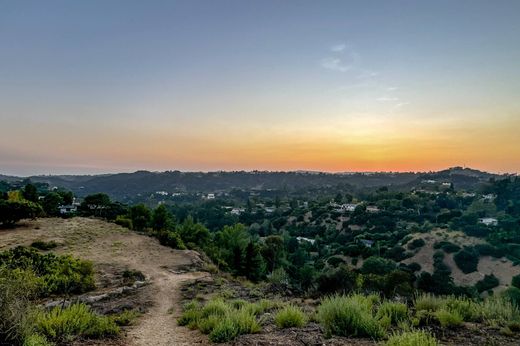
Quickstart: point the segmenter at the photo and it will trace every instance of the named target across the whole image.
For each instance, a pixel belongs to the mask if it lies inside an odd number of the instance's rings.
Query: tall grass
[[[58,342],[67,342],[79,337],[90,338],[100,338],[108,336],[113,336],[119,334],[119,328],[111,317],[97,315],[85,304],[80,303],[71,305],[65,308],[57,307],[48,312],[38,312],[36,319],[36,331],[50,340]]]
[[[257,313],[267,308],[267,304],[264,302],[255,304],[236,300],[229,303],[220,298],[217,298],[210,301],[203,306],[193,302],[185,305],[183,314],[178,320],[178,324],[194,329],[198,329],[205,334],[209,334],[210,341],[215,342],[225,342],[235,339],[238,335],[255,333],[259,332],[261,328],[256,319]]]
[[[384,335],[384,329],[375,317],[373,310],[375,300],[374,296],[366,296],[356,294],[348,296],[333,296],[325,299],[318,308],[318,312],[317,317],[320,323],[324,328],[327,336],[335,335],[344,336],[366,336],[378,339]]]
[[[279,311],[278,312],[275,317],[275,321],[276,325],[280,328],[303,327],[307,322],[307,317],[301,308],[293,305],[289,305]]]
[[[439,345],[436,339],[430,334],[424,331],[405,331],[407,332],[396,333],[392,334],[389,338],[384,344],[386,346],[435,346]]]

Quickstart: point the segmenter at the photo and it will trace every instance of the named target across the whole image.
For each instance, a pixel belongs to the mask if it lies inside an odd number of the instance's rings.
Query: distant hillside
[[[475,170],[457,167],[438,172],[424,173],[407,172],[403,173],[340,173],[336,174],[316,172],[270,172],[260,171],[246,172],[242,171],[234,172],[187,172],[173,171],[159,172],[139,171],[132,173],[125,173],[98,175],[76,175],[32,176],[28,178],[35,182],[48,183],[51,187],[56,186],[71,190],[79,197],[98,192],[105,192],[115,199],[120,200],[125,200],[137,195],[146,195],[158,191],[197,193],[222,192],[234,189],[255,190],[281,190],[290,192],[303,189],[318,188],[350,187],[354,189],[386,186],[398,189],[407,189],[420,185],[422,181],[432,179],[444,182],[451,182],[459,188],[471,189],[497,175]],[[12,182],[26,178],[6,176],[0,176],[0,180]]]

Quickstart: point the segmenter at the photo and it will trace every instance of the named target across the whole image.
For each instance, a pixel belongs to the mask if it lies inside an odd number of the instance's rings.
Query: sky
[[[141,169],[198,171],[241,170],[394,171],[428,171],[463,165],[493,172],[520,172],[520,1],[452,1],[293,1],[229,1],[225,0],[147,1],[114,0],[56,1],[0,0],[0,173],[14,175],[123,172]]]

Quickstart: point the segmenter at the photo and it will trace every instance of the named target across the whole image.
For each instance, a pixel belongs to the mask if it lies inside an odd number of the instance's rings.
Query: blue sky
[[[87,1],[0,1],[0,117],[4,129],[0,142],[0,169],[7,174],[107,172],[140,169],[172,169],[195,170],[230,169],[404,170],[438,169],[449,165],[464,164],[494,171],[519,171],[520,89],[520,1]],[[492,143],[494,148],[475,150],[481,143]]]

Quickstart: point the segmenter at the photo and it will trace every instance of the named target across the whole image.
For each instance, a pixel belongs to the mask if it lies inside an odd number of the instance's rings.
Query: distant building
[[[491,201],[495,199],[496,197],[496,195],[492,194],[485,194],[487,195],[482,195],[482,199],[484,199],[486,201]]]
[[[299,236],[295,238],[301,243],[303,241],[308,242],[312,244],[316,243],[315,242],[315,239],[305,238],[307,237],[301,237]]]
[[[377,213],[381,210],[376,206],[367,206],[366,209],[367,212],[372,213]]]
[[[422,180],[422,183],[433,184],[437,183],[436,182],[436,180],[433,180],[430,179],[426,180]]]
[[[351,212],[355,211],[355,210],[358,205],[359,204],[347,203],[349,204],[345,204],[339,205],[336,211],[341,212]]]
[[[479,223],[483,224],[487,226],[497,226],[498,224],[498,220],[496,218],[486,217],[485,218],[481,218],[479,219]]]
[[[60,214],[64,214],[62,215],[74,213],[77,211],[77,206],[75,205],[60,205],[59,208]]]
[[[275,208],[273,207],[266,207],[264,208],[265,212],[269,213],[273,213],[275,210]]]
[[[213,193],[208,193],[206,197],[206,199],[210,200],[211,199],[215,199],[215,194]]]
[[[168,196],[168,192],[164,191],[156,191],[155,194],[164,196]]]
[[[451,183],[449,182],[444,182],[443,181],[442,186],[445,186],[450,187],[451,185]]]
[[[245,211],[245,208],[232,208],[230,212],[233,215],[239,215]]]
[[[365,246],[369,248],[371,248],[373,246],[374,242],[373,240],[361,239],[360,238],[360,242]]]
[[[469,198],[474,197],[477,195],[474,193],[463,192],[462,195],[463,198]]]

